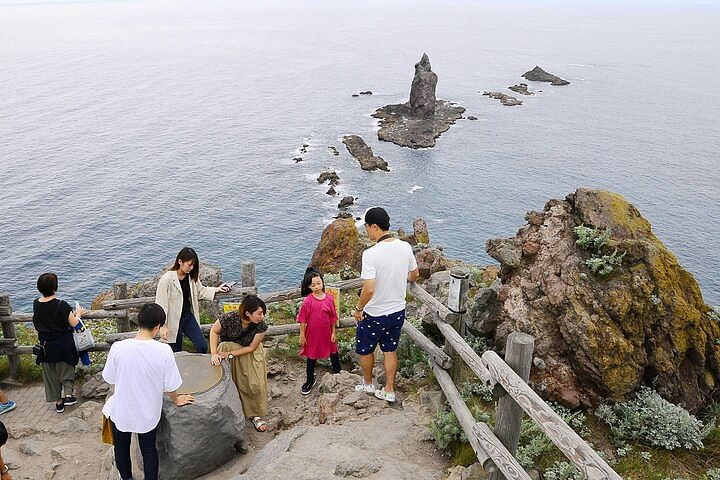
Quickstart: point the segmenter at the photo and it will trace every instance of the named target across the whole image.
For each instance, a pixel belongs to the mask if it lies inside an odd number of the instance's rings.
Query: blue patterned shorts
[[[401,311],[382,316],[374,317],[363,313],[363,318],[358,324],[356,330],[356,354],[365,355],[373,353],[379,342],[382,352],[393,352],[397,349],[400,337],[401,329],[405,319],[405,309]]]

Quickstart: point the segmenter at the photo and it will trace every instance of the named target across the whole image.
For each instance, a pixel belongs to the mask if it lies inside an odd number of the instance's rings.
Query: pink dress
[[[310,294],[306,297],[301,307],[297,317],[298,323],[303,323],[307,324],[305,333],[306,339],[306,345],[301,348],[299,354],[307,357],[311,359],[320,359],[329,358],[331,354],[338,352],[337,344],[331,341],[332,327],[336,322],[338,317],[335,307],[333,296],[328,292],[323,300],[318,300],[314,295]]]

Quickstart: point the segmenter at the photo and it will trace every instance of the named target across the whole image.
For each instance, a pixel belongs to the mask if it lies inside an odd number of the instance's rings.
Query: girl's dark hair
[[[324,279],[321,273],[313,268],[314,267],[309,267],[306,271],[301,284],[301,294],[304,298],[311,293],[310,285],[314,277],[319,277],[323,283],[323,293],[325,289]]]
[[[152,331],[155,327],[160,326],[162,327],[165,323],[166,315],[163,307],[156,303],[150,303],[142,306],[138,313],[138,324],[140,328]]]
[[[197,254],[193,248],[189,247],[183,247],[177,255],[174,264],[171,268],[171,270],[175,271],[179,269],[180,265],[180,261],[186,262],[192,259],[194,267],[193,269],[189,274],[190,278],[194,281],[198,281],[200,268],[200,263]]]
[[[44,273],[38,278],[37,283],[37,288],[39,292],[43,294],[43,296],[48,297],[52,295],[57,291],[58,287],[58,278],[56,274],[51,272],[47,272],[49,273]]]
[[[262,299],[255,295],[248,295],[243,298],[241,305],[239,309],[239,313],[242,318],[247,320],[249,314],[255,312],[258,308],[262,308],[264,315],[267,311],[266,305]]]
[[[4,423],[0,422],[0,447],[4,446],[7,442],[8,438],[8,432]]]

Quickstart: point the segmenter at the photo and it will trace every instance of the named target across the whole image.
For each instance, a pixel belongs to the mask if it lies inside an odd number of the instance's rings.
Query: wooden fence
[[[435,298],[416,283],[409,283],[409,292],[430,309],[432,315],[425,319],[435,324],[445,340],[443,347],[439,347],[409,322],[405,322],[402,329],[427,355],[430,366],[445,396],[479,461],[492,480],[513,479],[530,480],[529,476],[514,457],[517,449],[523,411],[540,426],[545,433],[588,480],[623,480],[620,476],[555,413],[527,384],[532,361],[534,339],[525,333],[515,332],[508,336],[504,360],[491,350],[479,355],[463,340],[469,280],[468,272],[453,267],[450,277],[449,295],[447,306]],[[82,320],[115,319],[118,333],[106,335],[103,342],[97,344],[91,351],[107,351],[113,342],[134,336],[135,332],[129,331],[133,314],[131,310],[154,301],[154,297],[127,298],[127,283],[117,282],[113,284],[114,299],[102,303],[103,310],[89,310]],[[499,392],[495,429],[482,422],[476,422],[456,387],[460,379],[462,361],[481,382]],[[0,319],[4,338],[0,340],[0,355],[8,355],[13,374],[17,375],[19,364],[18,355],[32,354],[32,346],[18,345],[14,323],[32,322],[32,314],[13,314],[9,294],[0,292]],[[216,295],[216,300],[238,300],[250,293],[257,293],[254,262],[243,262],[241,267],[242,285],[228,293]],[[281,291],[258,294],[267,304],[301,298],[298,288]],[[269,326],[266,336],[299,334],[299,324]],[[344,291],[360,288],[363,280],[353,279],[327,285]],[[351,328],[356,326],[355,318],[341,318],[340,328]],[[207,336],[211,325],[202,325],[201,329]]]

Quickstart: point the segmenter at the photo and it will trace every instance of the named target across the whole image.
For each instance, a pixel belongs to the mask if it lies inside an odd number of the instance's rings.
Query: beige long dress
[[[268,404],[267,387],[267,372],[265,352],[261,342],[256,350],[250,353],[234,357],[230,362],[232,378],[238,390],[245,416],[250,418],[267,415]],[[218,352],[227,352],[243,348],[240,344],[233,342],[221,342],[218,346]]]

